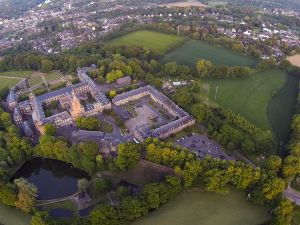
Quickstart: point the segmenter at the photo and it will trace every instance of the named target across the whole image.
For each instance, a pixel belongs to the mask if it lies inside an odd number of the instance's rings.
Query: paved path
[[[20,77],[8,76],[0,76],[0,78],[6,78],[11,79],[15,79],[22,80],[27,78]]]
[[[43,74],[40,73],[39,75],[40,75],[42,79],[48,90],[49,92],[50,90],[49,86]]]
[[[292,201],[297,205],[300,206],[300,192],[297,191],[293,189],[289,186],[284,192],[284,196],[288,199]]]

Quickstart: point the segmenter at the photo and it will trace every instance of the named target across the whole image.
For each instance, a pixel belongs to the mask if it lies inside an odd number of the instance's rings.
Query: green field
[[[297,101],[298,91],[298,86],[299,78],[291,76],[288,76],[287,81],[284,87],[280,91],[271,101],[269,105],[268,111],[269,119],[271,123],[274,134],[279,142],[287,143],[289,139],[291,121],[294,114],[295,106]]]
[[[0,75],[1,76],[18,77],[19,78],[27,78],[31,77],[32,73],[32,71],[8,71],[6,72],[1,72]]]
[[[256,206],[248,202],[242,192],[232,190],[228,195],[221,195],[209,192],[206,192],[199,190],[189,190],[182,193],[176,198],[172,200],[155,211],[150,213],[146,216],[132,223],[132,225],[222,225],[256,225],[268,221],[270,217],[267,209],[260,206]]]
[[[285,84],[287,77],[286,73],[280,70],[268,70],[254,75],[247,79],[243,80],[205,80],[210,85],[209,92],[209,97],[213,100],[216,98],[217,103],[232,110],[237,113],[245,117],[257,126],[263,129],[267,129],[271,130],[271,126],[268,117],[268,105],[273,97]],[[277,122],[283,118],[277,118],[276,120],[272,119],[272,124]],[[285,110],[281,105],[278,105],[282,111]],[[280,99],[281,103],[285,101],[284,99]]]
[[[10,88],[17,84],[20,80],[20,79],[3,78],[1,78],[0,76],[0,89],[7,87]]]
[[[0,204],[0,224],[7,225],[29,225],[30,223],[30,216],[12,207],[7,206]]]
[[[164,53],[169,50],[176,46],[181,44],[184,40],[183,38],[173,35],[150,31],[136,31],[112,40],[107,43],[112,44],[120,44],[129,45],[142,46],[151,49],[156,52],[159,53]]]
[[[254,58],[246,56],[241,56],[236,54],[225,48],[211,45],[205,42],[201,41],[190,41],[166,55],[162,60],[165,64],[167,62],[174,61],[180,64],[185,64],[189,66],[194,66],[198,59],[205,59],[210,61],[217,65],[238,66],[255,66],[257,62]]]

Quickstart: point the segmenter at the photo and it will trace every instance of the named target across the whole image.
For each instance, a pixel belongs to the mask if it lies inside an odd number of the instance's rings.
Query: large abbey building
[[[195,119],[182,109],[166,96],[152,87],[148,85],[119,95],[112,100],[113,104],[118,106],[126,104],[131,101],[137,100],[143,97],[148,96],[157,104],[162,108],[166,110],[171,115],[177,119],[169,123],[155,129],[149,130],[142,127],[136,127],[134,134],[135,138],[140,141],[144,141],[148,137],[166,138],[170,135],[178,132],[182,130],[187,127],[191,126],[195,123]]]
[[[107,110],[111,108],[111,102],[106,98],[105,94],[98,90],[93,80],[86,74],[90,68],[87,67],[83,68],[79,68],[77,72],[80,80],[80,84],[70,85],[61,89],[38,96],[31,94],[29,100],[18,103],[16,95],[13,89],[10,92],[7,98],[9,108],[13,113],[14,122],[21,128],[26,121],[26,118],[32,119],[32,121],[37,130],[42,133],[44,132],[44,125],[49,123],[53,124],[58,128],[70,125],[79,117],[84,116],[93,116],[107,109]],[[44,110],[44,108],[50,107],[51,103],[55,101],[58,101],[60,105],[61,111],[53,115],[46,117]],[[82,99],[85,99],[88,94],[93,98],[93,102],[85,105],[82,104]]]
[[[154,88],[148,85],[116,96],[111,103],[96,85],[92,79],[86,73],[92,68],[88,67],[84,67],[77,70],[80,83],[74,85],[70,84],[67,87],[38,96],[31,94],[29,100],[19,102],[16,94],[15,89],[10,90],[7,100],[8,106],[12,113],[14,122],[23,129],[24,133],[28,136],[33,135],[29,124],[33,124],[39,133],[44,133],[44,126],[47,124],[53,124],[59,128],[72,125],[78,117],[86,117],[96,115],[106,110],[110,110],[112,105],[119,106],[127,104],[128,102],[140,99],[146,96],[150,97],[153,101],[175,118],[173,121],[154,129],[147,129],[143,127],[137,126],[134,131],[134,136],[138,141],[143,141],[148,137],[166,138],[170,135],[178,132],[185,128],[195,124],[195,119],[182,109],[166,96]],[[53,114],[46,113],[48,109],[52,107],[53,103],[58,106],[59,110],[55,109]]]

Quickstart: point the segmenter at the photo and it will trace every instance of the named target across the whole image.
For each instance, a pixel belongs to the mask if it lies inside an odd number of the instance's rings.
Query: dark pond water
[[[90,208],[84,208],[86,209],[79,210],[79,214],[81,217],[85,217],[89,215],[89,214],[93,209],[93,207],[88,207]]]
[[[58,208],[56,209],[52,209],[50,212],[50,216],[56,218],[71,218],[73,215],[72,211],[65,209]]]
[[[77,180],[81,178],[89,178],[88,175],[84,172],[71,166],[71,165],[61,161],[57,160],[49,159],[35,158],[25,163],[16,173],[12,179],[13,180],[17,178],[24,177],[30,182],[37,186],[38,190],[38,199],[50,199],[63,197],[71,195],[77,191]]]

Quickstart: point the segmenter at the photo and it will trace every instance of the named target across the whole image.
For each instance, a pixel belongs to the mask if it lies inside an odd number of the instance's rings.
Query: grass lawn
[[[289,76],[287,78],[287,82],[277,95],[276,94],[269,104],[268,113],[269,119],[272,126],[272,129],[278,141],[279,142],[283,142],[285,145],[289,141],[289,137],[291,129],[290,128],[291,121],[294,114],[299,88],[298,89],[299,77]]]
[[[26,78],[31,77],[32,73],[32,71],[9,71],[5,72],[1,72],[0,75],[1,76],[8,76],[13,77]]]
[[[291,224],[296,225],[300,225],[300,207],[298,206],[296,206],[294,212],[294,214],[293,223]]]
[[[141,160],[138,165],[134,168],[129,170],[122,174],[121,175],[120,179],[134,184],[137,185],[143,185],[149,183],[161,181],[166,175],[175,173],[173,171],[173,170],[167,167],[161,166],[157,164],[145,160]]]
[[[51,204],[46,205],[42,207],[42,209],[48,211],[49,213],[52,209],[56,209],[58,208],[63,209],[67,209],[73,212],[73,213],[77,213],[77,207],[76,203],[70,200],[66,200],[64,201],[63,201]]]
[[[122,180],[137,185],[142,185],[155,182],[162,181],[166,175],[170,174],[174,174],[174,173],[173,169],[156,164],[146,160],[140,160],[137,166],[125,172],[114,174],[109,172],[109,173],[102,174],[104,178],[110,180],[110,181],[114,187],[115,186]]]
[[[1,78],[0,76],[0,89],[3,88],[8,87],[10,88],[17,84],[20,80],[21,79],[6,78]]]
[[[42,83],[43,81],[41,76],[39,72],[35,72],[33,73],[32,74],[32,75],[30,79],[30,82],[29,82],[31,86]]]
[[[145,31],[136,31],[112,40],[107,43],[112,44],[116,44],[135,45],[141,46],[152,49],[152,50],[157,52],[158,53],[163,53],[180,44],[185,40],[181,37],[176,36],[152,31],[147,31],[143,30]]]
[[[52,71],[46,74],[44,74],[44,76],[47,82],[48,81],[49,81],[57,79],[61,77],[62,75],[60,71],[55,70],[53,71]]]
[[[0,224],[7,225],[29,225],[30,223],[31,216],[24,213],[12,207],[7,206],[2,204],[0,204]]]
[[[189,66],[194,66],[197,60],[202,59],[210,60],[212,62],[217,65],[240,66],[255,66],[257,62],[254,58],[248,56],[244,56],[238,55],[225,48],[212,45],[202,41],[190,41],[171,52],[164,57],[162,61],[165,63],[167,62],[174,61],[180,64],[185,64]]]
[[[247,79],[243,80],[219,80],[213,79],[205,81],[210,85],[209,94],[210,99],[214,100],[216,95],[216,101],[221,105],[229,108],[233,111],[245,117],[257,126],[263,129],[267,130],[267,129],[271,130],[271,126],[268,117],[268,108],[269,103],[274,96],[284,85],[287,79],[287,74],[280,70],[268,70],[254,75]],[[277,118],[276,120],[272,119],[272,123],[276,123],[283,118]],[[288,109],[283,108],[282,105],[277,105],[283,111]],[[285,101],[285,99],[281,99],[281,103]],[[217,89],[217,95],[215,94]],[[270,112],[271,115],[274,112]]]
[[[186,190],[173,200],[172,200],[155,211],[150,213],[146,216],[132,223],[132,225],[208,225],[255,225],[260,224],[269,220],[270,216],[267,209],[263,207],[254,205],[247,201],[243,193],[235,190],[232,190],[228,195],[221,195],[209,192],[205,192],[200,189],[196,190]]]

